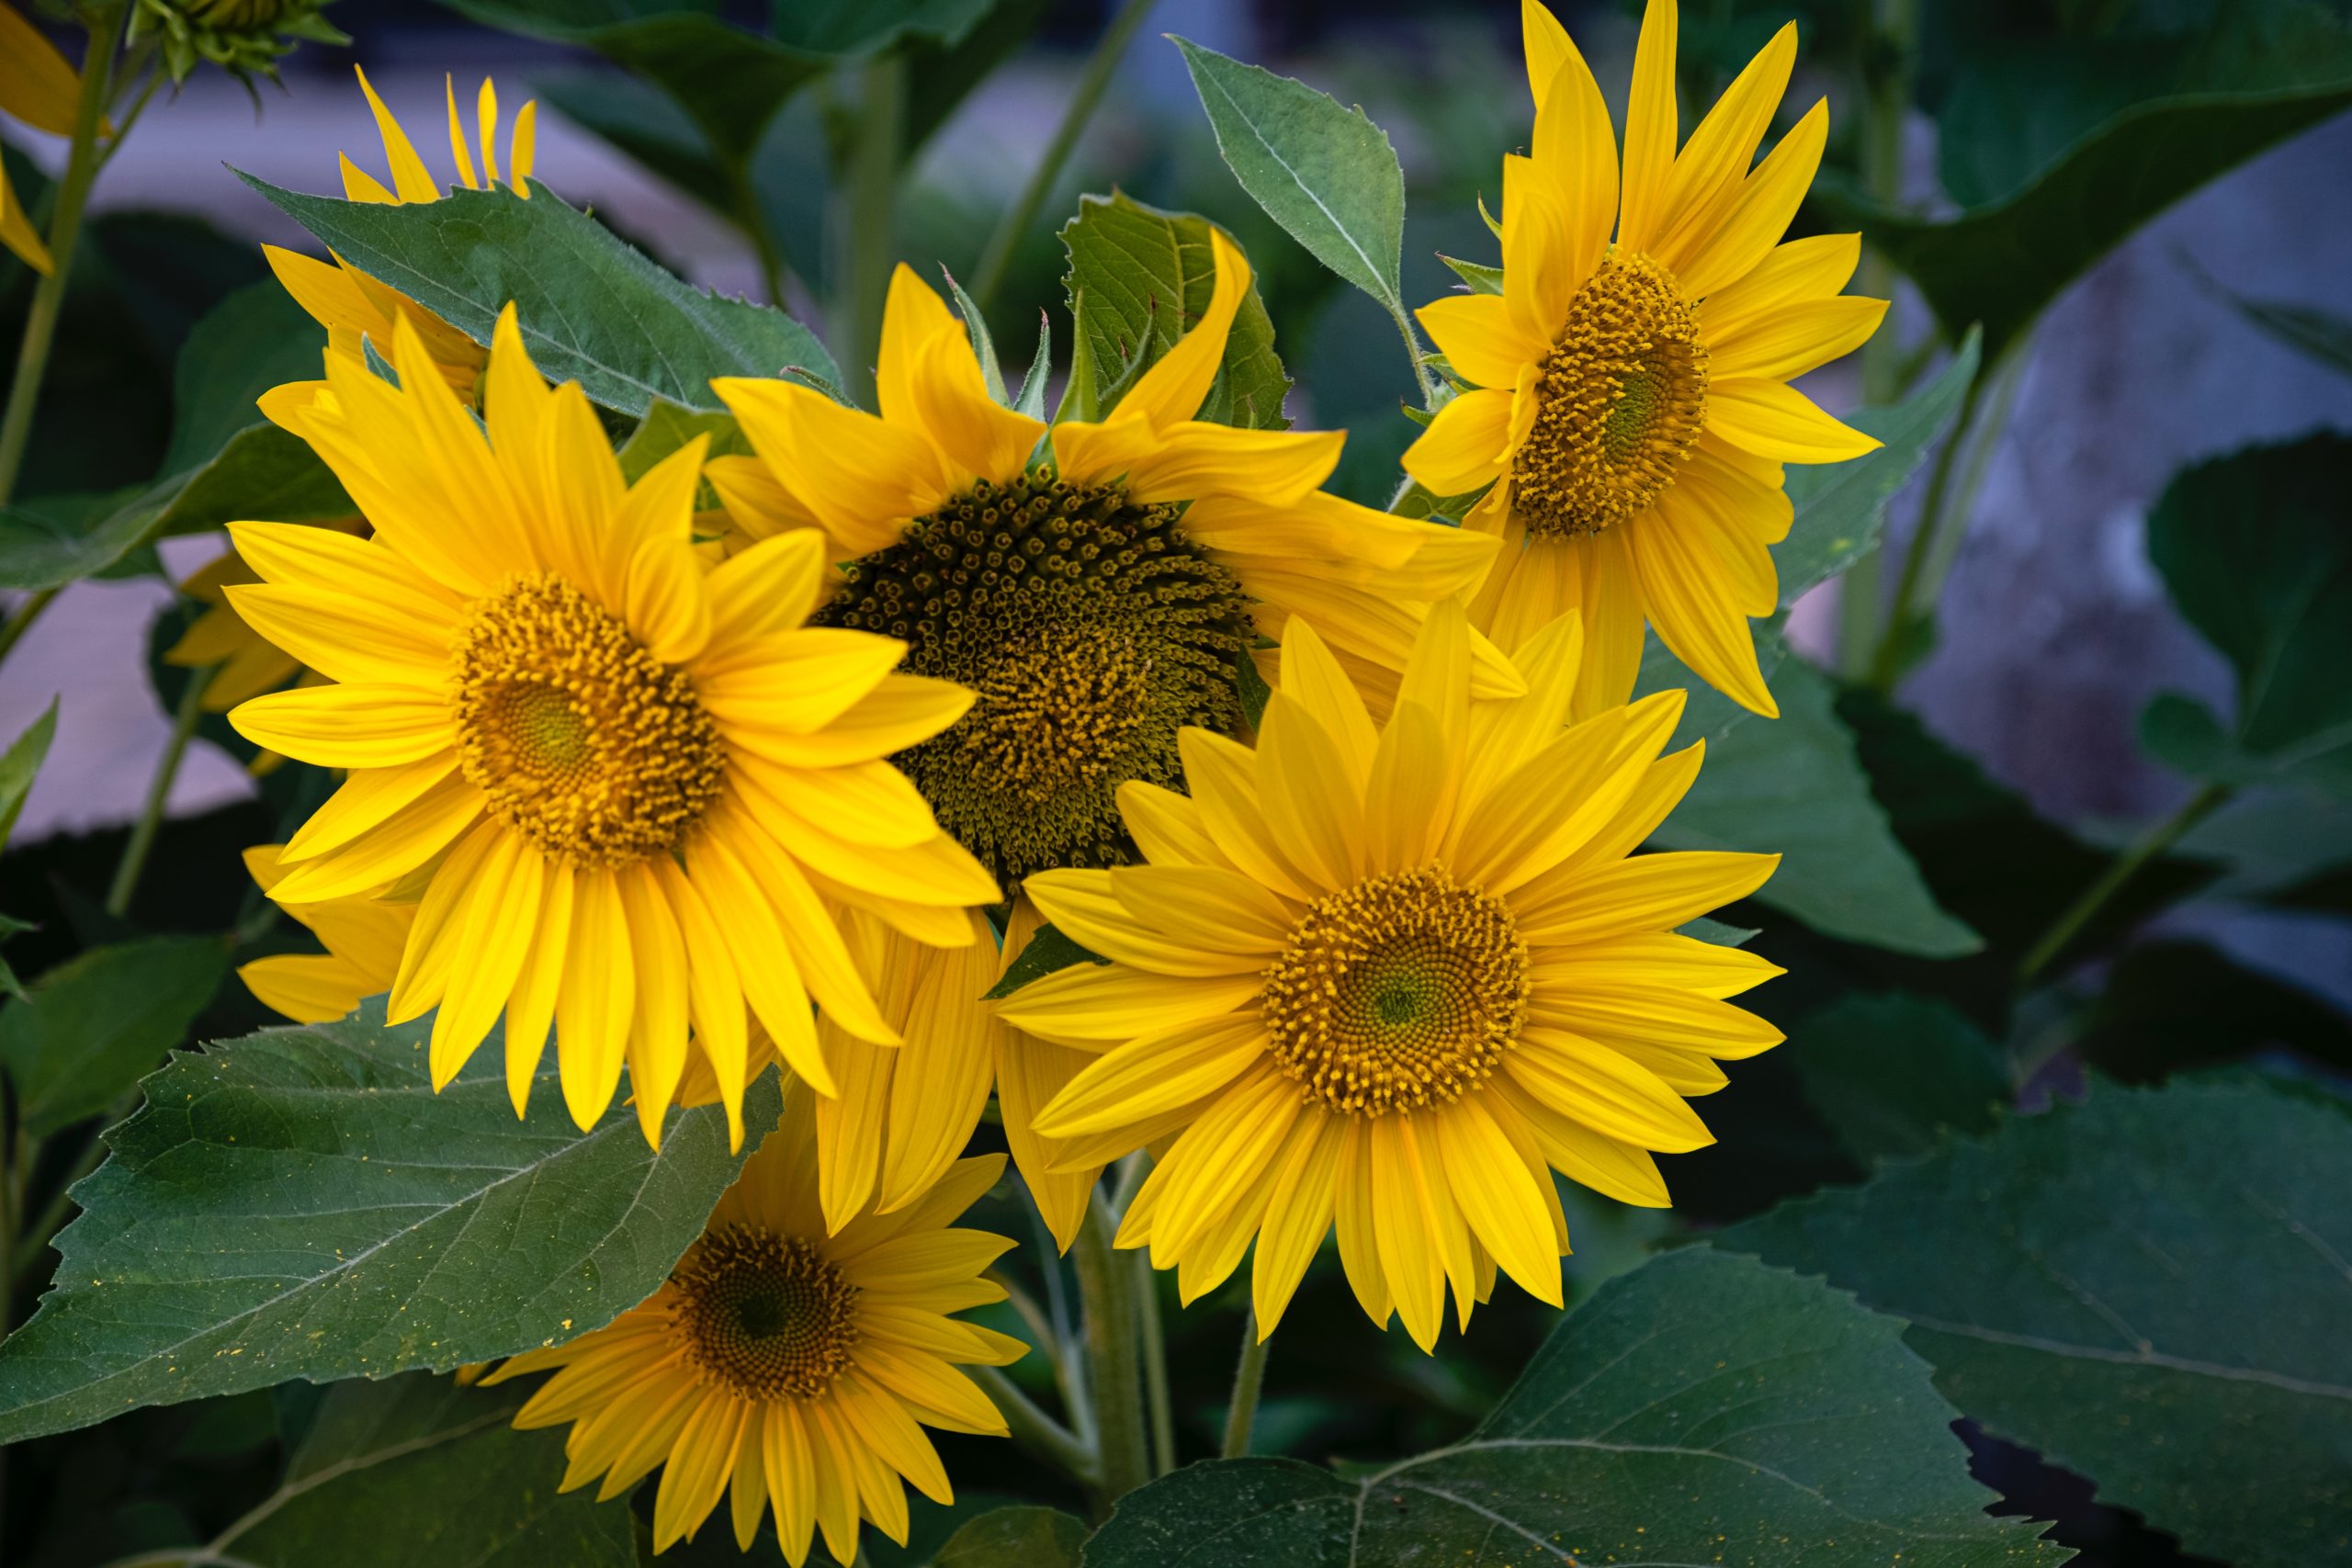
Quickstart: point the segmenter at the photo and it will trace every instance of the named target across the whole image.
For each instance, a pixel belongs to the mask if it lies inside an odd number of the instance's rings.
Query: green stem
[[[1261,1388],[1270,1339],[1260,1336],[1253,1310],[1245,1315],[1242,1348],[1237,1365],[1229,1409],[1221,1451],[1222,1458],[1235,1459],[1248,1456]]]
[[[191,671],[175,714],[174,728],[153,778],[142,810],[126,844],[105,903],[106,912],[119,918],[126,916],[166,808],[169,794],[189,741],[201,716],[203,694],[218,666]]]
[[[1966,389],[1957,420],[1932,465],[1920,516],[1909,541],[1898,581],[1877,634],[1876,649],[1869,663],[1869,683],[1883,695],[1891,694],[1902,673],[1902,654],[1913,612],[1911,607],[1951,502],[1953,474],[1959,455],[1968,441],[1985,377],[1982,365]],[[1846,577],[1849,582],[1861,574],[1860,565]]]
[[[1896,209],[1903,199],[1904,131],[1909,111],[1918,33],[1917,0],[1862,0],[1867,20],[1860,32],[1863,127],[1860,174],[1865,193],[1881,209]],[[1882,633],[1883,578],[1881,555],[1872,549],[1842,576],[1838,592],[1840,660],[1850,674],[1860,674]],[[1889,323],[1862,350],[1862,396],[1865,406],[1883,406],[1900,397],[1903,353]],[[1896,276],[1890,261],[1873,247],[1865,251],[1860,268],[1860,292],[1867,297],[1892,298]]]
[[[1099,39],[1044,154],[1013,202],[1003,211],[978,262],[971,294],[974,302],[985,311],[1000,288],[1020,240],[1027,231],[1111,82],[1135,34],[1154,7],[1157,0],[1126,0]]]
[[[2168,818],[2156,825],[2112,862],[2038,940],[2018,964],[2018,980],[2020,987],[2030,981],[2074,941],[2100,909],[2150,861],[2159,855],[2233,795],[2233,785],[2212,782],[2202,788]]]
[[[1015,1445],[1057,1468],[1083,1486],[1094,1487],[1099,1478],[1099,1461],[1095,1452],[1078,1437],[1042,1410],[997,1367],[978,1366],[967,1368],[1005,1417]]]
[[[842,257],[840,342],[846,351],[842,368],[844,390],[854,401],[871,402],[888,286],[895,263],[895,197],[900,162],[906,74],[906,64],[897,53],[883,53],[865,63],[856,135],[844,181],[845,206],[840,223]]]
[[[1133,1292],[1134,1269],[1113,1249],[1114,1218],[1099,1196],[1089,1209],[1073,1249],[1082,1306],[1101,1470],[1093,1491],[1097,1517],[1106,1517],[1114,1501],[1148,1480],[1144,1420],[1136,1361],[1137,1319]]]
[[[30,593],[0,629],[0,660],[4,660],[58,596],[61,589],[53,587]]]
[[[1132,1254],[1139,1309],[1144,1377],[1154,1476],[1165,1476],[1177,1468],[1172,1404],[1159,1292],[1148,1250],[1138,1249]]]
[[[72,142],[46,241],[52,265],[51,272],[39,280],[30,303],[5,412],[0,413],[0,507],[12,500],[30,439],[33,419],[69,280],[89,192],[101,160],[98,141],[117,53],[127,17],[127,6],[117,5],[101,11],[92,21]]]

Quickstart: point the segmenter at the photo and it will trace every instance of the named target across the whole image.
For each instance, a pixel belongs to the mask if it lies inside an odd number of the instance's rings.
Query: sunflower
[[[395,320],[409,321],[430,350],[436,371],[469,406],[477,404],[487,356],[483,347],[421,305],[335,256],[331,265],[280,247],[264,245],[265,255],[279,281],[300,307],[329,332],[329,353],[364,364],[364,343],[372,342],[380,355],[391,341]],[[379,127],[392,180],[390,188],[339,153],[345,194],[351,201],[393,205],[436,201],[444,191],[360,68],[354,69]],[[451,151],[458,181],[468,189],[488,189],[503,180],[497,148],[500,111],[493,83],[485,77],[476,98],[476,124],[481,159],[480,180],[450,78],[445,75]],[[514,194],[527,200],[535,149],[536,101],[526,101],[514,118],[506,169]],[[323,383],[301,383],[312,390]]]
[[[846,572],[820,621],[905,638],[910,671],[952,680],[979,694],[964,720],[900,761],[950,831],[1005,881],[1052,866],[1116,863],[1129,853],[1114,794],[1126,779],[1173,780],[1178,730],[1194,725],[1230,734],[1241,725],[1237,669],[1255,640],[1297,615],[1369,682],[1400,668],[1425,607],[1476,583],[1496,546],[1456,528],[1390,517],[1317,491],[1340,456],[1343,435],[1238,429],[1193,419],[1214,380],[1251,274],[1238,249],[1216,232],[1214,298],[1200,321],[1140,378],[1105,421],[1048,424],[992,400],[965,327],[909,268],[899,267],[888,294],[878,366],[879,417],[782,380],[719,378],[713,388],[736,414],[757,456],[715,458],[707,475],[736,522],[754,537],[814,527]],[[1510,690],[1509,664],[1490,649],[1486,679]],[[1049,434],[1052,460],[1032,465]]]
[[[315,934],[327,951],[322,954],[280,954],[255,960],[238,968],[239,976],[262,1003],[298,1022],[329,1021],[345,1017],[366,998],[386,992],[394,981],[417,907],[356,896],[325,902],[281,904],[287,913]],[[284,846],[272,844],[249,848],[243,857],[249,873],[266,893],[281,882],[289,869],[281,860]]]
[[[80,76],[39,28],[16,10],[0,3],[0,111],[38,130],[68,138],[74,133],[80,94]],[[42,239],[31,225],[7,180],[5,168],[0,168],[0,244],[43,275],[52,272],[52,261]]]
[[[1295,623],[1283,639],[1283,671],[1254,750],[1197,729],[1183,738],[1189,795],[1130,784],[1121,802],[1147,863],[1032,875],[1026,893],[1062,931],[1112,962],[1068,968],[1026,986],[1001,1005],[1007,1023],[1095,1056],[1036,1118],[1069,1163],[1103,1159],[1174,1136],[1127,1213],[1116,1240],[1177,1269],[1187,1303],[1225,1280],[1256,1238],[1253,1292],[1261,1334],[1271,1332],[1329,1226],[1361,1304],[1384,1325],[1394,1311],[1424,1350],[1438,1337],[1448,1282],[1464,1325],[1500,1269],[1536,1297],[1557,1306],[1566,1235],[1552,1170],[1630,1204],[1668,1203],[1651,1151],[1683,1152],[1712,1141],[1683,1099],[1724,1085],[1715,1059],[1759,1053],[1782,1036],[1725,999],[1780,972],[1758,957],[1676,934],[1675,928],[1762,885],[1778,857],[1711,852],[1632,856],[1696,776],[1702,745],[1660,757],[1684,705],[1679,689],[1568,724],[1583,644],[1578,617],[1567,615],[1521,644],[1522,698],[1471,703],[1463,612],[1450,604],[1431,614],[1392,716],[1380,728],[1314,632]]]
[[[326,21],[321,12],[333,0],[134,0],[127,36],[132,46],[159,39],[164,66],[176,85],[207,61],[243,79],[251,93],[254,73],[277,80],[277,62],[295,50],[299,39],[346,46],[352,39]]]
[[[571,1113],[585,1128],[605,1111],[626,1060],[649,1139],[686,1066],[689,1020],[740,1135],[749,1007],[797,1075],[832,1093],[808,1006],[860,1039],[894,1043],[837,928],[844,906],[944,941],[969,940],[961,908],[996,897],[994,886],[885,758],[952,725],[971,700],[952,686],[893,673],[905,647],[884,637],[803,625],[828,576],[820,540],[805,532],[774,539],[707,570],[689,538],[699,439],[627,486],[594,412],[576,383],[549,390],[528,360],[511,306],[498,321],[487,371],[487,424],[466,413],[406,320],[394,323],[399,386],[334,356],[322,397],[266,402],[336,473],[377,532],[367,540],[322,528],[247,522],[232,527],[241,554],[264,584],[226,590],[244,621],[334,683],[262,695],[229,716],[249,740],[351,777],[286,846],[279,901],[313,904],[392,887],[419,905],[389,1003],[395,1023],[436,1007],[430,1061],[436,1086],[451,1077],[503,1011],[509,1083],[520,1109],[551,1021],[559,1021],[560,1078]]]
[[[903,1545],[910,1524],[901,1477],[941,1505],[953,1501],[947,1476],[922,1427],[1001,1437],[1008,1427],[989,1400],[957,1366],[1008,1364],[1025,1351],[1022,1342],[949,1314],[1004,1298],[981,1272],[1013,1243],[990,1234],[948,1227],[1001,1173],[1003,1156],[957,1160],[917,1203],[885,1217],[865,1209],[834,1228],[820,1213],[808,1094],[795,1085],[781,1125],[752,1156],[670,1279],[650,1299],[604,1328],[508,1360],[483,1382],[560,1368],[515,1416],[519,1428],[570,1425],[566,1492],[603,1476],[600,1499],[620,1496],[662,1464],[652,1529],[656,1552],[694,1536],[731,1486],[730,1520],[739,1549],[749,1551],[764,1513],[772,1508],[785,1556],[797,1566],[808,1558],[815,1530],[841,1563],[856,1558],[861,1517]]]
[[[1501,554],[1472,604],[1473,620],[1507,649],[1569,608],[1583,613],[1588,645],[1577,710],[1580,716],[1625,701],[1636,678],[1645,620],[1689,669],[1754,712],[1775,715],[1746,622],[1777,607],[1778,578],[1767,547],[1784,538],[1792,518],[1781,465],[1850,459],[1880,445],[1826,414],[1788,380],[1859,347],[1878,327],[1886,301],[1839,295],[1859,259],[1859,235],[1827,235],[1778,243],[1816,171],[1826,133],[1826,101],[1815,104],[1762,162],[1749,167],[1788,81],[1796,52],[1793,23],[1780,30],[1677,152],[1675,0],[1649,0],[1637,47],[1622,169],[1600,87],[1562,27],[1539,3],[1524,0],[1527,66],[1539,109],[1530,155],[1504,159],[1501,292],[1448,297],[1418,312],[1454,374],[1473,387],[1445,405],[1403,458],[1408,473],[1446,497],[1485,490],[1466,525],[1501,538]]]

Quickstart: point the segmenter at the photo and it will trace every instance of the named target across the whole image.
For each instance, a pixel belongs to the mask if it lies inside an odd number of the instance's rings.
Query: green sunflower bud
[[[276,61],[291,52],[300,39],[344,46],[352,40],[324,19],[320,11],[331,0],[137,0],[130,31],[133,41],[153,35],[159,39],[164,61],[176,85],[207,61],[249,83],[255,73],[276,80]]]

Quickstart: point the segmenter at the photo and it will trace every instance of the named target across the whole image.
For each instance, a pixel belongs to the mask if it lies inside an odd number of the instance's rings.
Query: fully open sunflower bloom
[[[232,534],[264,585],[227,590],[244,621],[337,684],[293,689],[248,701],[230,719],[254,742],[352,776],[285,847],[280,902],[311,904],[390,888],[420,902],[389,1003],[396,1023],[435,1008],[431,1071],[445,1085],[503,1012],[509,1083],[519,1111],[553,1021],[566,1104],[583,1128],[604,1113],[626,1061],[649,1139],[687,1066],[690,1021],[738,1136],[748,1053],[747,1004],[797,1076],[831,1093],[809,1002],[861,1040],[894,1043],[837,929],[840,906],[955,936],[964,906],[993,900],[996,888],[886,758],[952,725],[971,699],[948,685],[894,674],[904,645],[865,633],[803,625],[829,574],[820,540],[802,531],[707,569],[689,536],[702,443],[690,444],[628,488],[594,412],[575,383],[550,390],[529,363],[511,307],[496,324],[484,426],[460,406],[405,320],[392,340],[401,387],[331,355],[324,396],[265,401],[273,417],[313,446],[376,528],[368,540],[324,528],[244,523]]]
[[[487,352],[474,341],[404,295],[335,257],[332,265],[266,244],[264,254],[289,296],[329,332],[329,352],[357,363],[364,362],[363,343],[372,341],[379,354],[386,353],[396,320],[409,321],[431,352],[435,368],[468,405],[478,404]],[[517,196],[527,199],[535,150],[536,102],[526,101],[515,116],[504,174],[496,152],[501,113],[493,83],[485,77],[476,98],[476,129],[481,161],[480,178],[451,79],[445,76],[451,152],[458,179],[467,189],[487,189],[507,178]],[[444,190],[360,68],[354,68],[379,130],[392,182],[390,188],[339,153],[345,194],[351,201],[392,204],[436,201]]]
[[[1496,546],[1477,534],[1381,514],[1320,492],[1344,437],[1234,428],[1193,418],[1211,389],[1250,277],[1246,258],[1219,232],[1212,301],[1200,321],[1140,377],[1107,420],[1047,424],[991,400],[967,329],[909,268],[894,275],[878,357],[878,418],[782,380],[719,379],[714,388],[737,414],[758,456],[714,459],[707,473],[735,521],[752,536],[815,530],[846,571],[820,621],[906,639],[910,671],[952,680],[979,694],[963,722],[898,759],[951,833],[1005,881],[1050,866],[1114,864],[1132,856],[1114,794],[1126,780],[1175,781],[1180,731],[1191,725],[1229,734],[1241,727],[1237,665],[1292,615],[1312,624],[1379,703],[1391,694],[1427,605],[1473,586]],[[1001,1094],[1038,1104],[1083,1063],[1069,1052],[991,1029],[970,1000],[994,978],[990,965],[876,932],[868,979],[910,1010],[898,1021],[907,1043],[843,1068],[844,1095],[820,1116],[827,1213],[839,1216],[878,1189],[885,1210],[920,1191],[922,1173],[953,1156],[977,1122],[993,1076]],[[1067,1244],[1091,1181],[1040,1168],[1039,1144],[1008,1103],[1015,1155]],[[1481,690],[1518,691],[1509,662],[1481,643]],[[1051,460],[1032,462],[1050,434]]]
[[[1528,695],[1473,704],[1460,610],[1433,613],[1393,716],[1379,728],[1318,637],[1295,624],[1283,639],[1283,676],[1254,750],[1197,729],[1185,735],[1187,796],[1147,784],[1124,788],[1121,802],[1148,863],[1033,875],[1027,894],[1059,929],[1112,962],[1047,975],[1001,1004],[1008,1023],[1099,1056],[1044,1109],[1038,1130],[1064,1141],[1064,1162],[1111,1157],[1173,1135],[1116,1238],[1176,1269],[1187,1302],[1224,1281],[1256,1239],[1253,1290],[1261,1333],[1272,1332],[1326,1231],[1336,1223],[1342,1264],[1365,1311],[1384,1325],[1394,1311],[1424,1350],[1435,1344],[1450,1282],[1463,1325],[1500,1271],[1555,1306],[1567,1238],[1552,1170],[1630,1204],[1668,1202],[1650,1151],[1684,1152],[1712,1140],[1683,1098],[1722,1087],[1716,1058],[1749,1056],[1782,1036],[1725,999],[1780,972],[1758,957],[1676,934],[1675,928],[1762,885],[1778,857],[1711,852],[1633,855],[1696,776],[1702,745],[1661,757],[1684,704],[1675,690],[1568,725],[1583,637],[1572,614],[1526,639],[1518,657]]]
[[[884,1217],[864,1210],[840,1226],[828,1226],[820,1212],[808,1092],[795,1085],[780,1128],[760,1146],[661,1291],[612,1324],[566,1344],[513,1358],[484,1382],[560,1368],[524,1407],[514,1423],[525,1429],[569,1424],[567,1492],[603,1475],[600,1499],[620,1496],[662,1464],[652,1527],[656,1551],[693,1536],[727,1494],[738,1548],[749,1551],[764,1512],[772,1509],[784,1555],[796,1566],[807,1560],[816,1530],[841,1563],[856,1558],[861,1516],[903,1545],[910,1523],[901,1477],[939,1504],[953,1501],[948,1477],[922,1427],[1004,1436],[1005,1421],[958,1365],[1005,1365],[1025,1351],[1021,1342],[949,1314],[1004,1298],[981,1274],[1012,1242],[951,1224],[1002,1172],[1001,1155],[958,1160],[917,1203]]]
[[[357,896],[318,903],[281,904],[287,913],[315,934],[327,951],[322,954],[277,954],[253,961],[238,968],[239,976],[262,1003],[298,1022],[329,1021],[345,1017],[367,997],[387,992],[395,978],[416,913],[416,905]],[[243,857],[249,873],[266,893],[275,887],[289,870],[280,860],[283,845],[250,847]]]
[[[1850,459],[1880,445],[1826,414],[1787,381],[1858,347],[1876,330],[1886,302],[1839,295],[1859,259],[1859,236],[1831,235],[1778,243],[1816,172],[1826,132],[1826,102],[1817,103],[1760,163],[1750,164],[1788,82],[1796,50],[1792,23],[1770,40],[1677,152],[1675,0],[1650,0],[1638,41],[1622,165],[1599,85],[1560,24],[1540,5],[1525,0],[1526,62],[1539,108],[1530,156],[1504,160],[1502,293],[1449,297],[1418,312],[1454,372],[1476,387],[1444,406],[1403,459],[1415,479],[1443,496],[1489,488],[1466,524],[1501,537],[1503,549],[1473,604],[1473,620],[1508,649],[1568,608],[1582,612],[1589,638],[1577,712],[1593,713],[1631,694],[1647,623],[1690,670],[1754,712],[1778,712],[1758,670],[1746,620],[1774,611],[1779,585],[1769,550],[1792,523],[1781,465]]]
[[[74,133],[80,90],[79,73],[28,19],[5,4],[0,4],[0,111],[40,131],[68,138]],[[32,227],[4,170],[0,168],[0,244],[43,275],[52,271],[52,262],[42,238]]]

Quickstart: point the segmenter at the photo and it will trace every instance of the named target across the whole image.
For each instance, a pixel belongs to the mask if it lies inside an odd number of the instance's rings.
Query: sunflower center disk
[[[820,1396],[849,1365],[859,1337],[856,1304],[860,1292],[805,1238],[778,1235],[738,1224],[709,1233],[672,1280],[681,1292],[673,1328],[688,1355],[706,1373],[751,1399]]]
[[[1317,900],[1293,931],[1288,948],[1267,970],[1261,1007],[1277,1063],[1313,1096],[1336,1110],[1372,1117],[1453,1100],[1493,1071],[1519,1031],[1529,998],[1528,953],[1504,905],[1432,868],[1373,878]]]
[[[1537,414],[1514,468],[1513,507],[1534,533],[1546,537],[1582,537],[1626,519],[1654,502],[1694,448],[1703,426],[1709,365],[1696,313],[1666,270],[1643,255],[1611,255],[1572,301],[1564,329],[1540,367]]]
[[[1047,467],[1003,487],[985,483],[913,525],[897,544],[848,568],[846,586],[817,620],[897,637],[910,644],[906,671],[956,681],[980,694],[972,709],[953,728],[895,759],[933,806],[943,826],[1008,886],[1035,870],[1119,864],[1133,857],[1115,804],[1115,789],[1129,779],[1174,785],[1181,776],[1176,734],[1187,725],[1231,734],[1241,722],[1236,676],[1250,622],[1239,582],[1183,536],[1177,505],[1131,505],[1120,486],[1064,486]]]
[[[718,796],[726,761],[718,731],[684,672],[658,660],[614,616],[554,573],[519,575],[478,605],[455,643],[455,707],[463,773],[488,796],[492,810],[543,852],[594,868],[628,864],[675,849]]]

